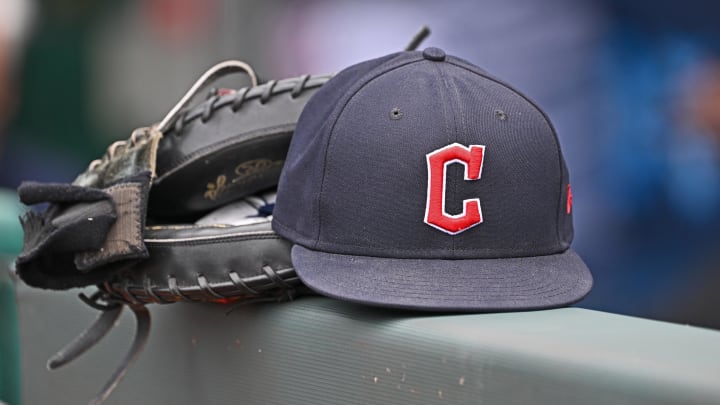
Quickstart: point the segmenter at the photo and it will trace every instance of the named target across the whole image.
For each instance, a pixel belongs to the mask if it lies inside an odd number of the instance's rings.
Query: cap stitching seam
[[[469,133],[462,106],[460,93],[454,82],[448,79],[446,75],[441,72],[441,75],[449,90],[451,90],[455,96],[453,100],[454,107],[451,112],[452,114],[455,131],[452,133],[454,136],[453,142],[459,142],[458,135],[460,133]],[[454,181],[453,190],[453,195],[456,199],[460,193],[458,189],[459,186],[458,181]],[[456,246],[456,238],[451,238],[452,246],[452,250],[468,250],[466,249],[458,249]]]
[[[446,100],[449,102],[441,104],[444,106],[443,111],[445,118],[444,123],[446,131],[446,137],[448,144],[453,142],[452,136],[457,130],[457,125],[453,111],[454,106],[449,105],[457,100]],[[447,79],[439,65],[435,63],[430,64],[436,69],[441,79],[444,86],[449,91],[451,86],[450,86]],[[451,246],[451,251],[455,252],[455,238],[450,238]],[[453,196],[457,196],[457,182],[453,182]],[[448,116],[452,116],[454,130],[450,128],[450,124]],[[450,112],[447,111],[447,107],[450,107]],[[443,97],[444,93],[439,96]]]

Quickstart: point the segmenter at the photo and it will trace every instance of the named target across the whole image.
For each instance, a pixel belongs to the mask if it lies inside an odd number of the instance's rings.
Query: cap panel
[[[308,101],[298,121],[279,181],[277,202],[274,211],[273,227],[275,231],[297,243],[303,243],[309,246],[314,245],[318,232],[318,198],[320,191],[328,136],[333,125],[335,116],[343,99],[348,99],[348,93],[362,81],[365,76],[394,59],[406,59],[412,56],[405,53],[396,53],[354,65],[337,74]]]
[[[569,173],[560,147],[560,143],[557,134],[553,125],[546,113],[531,99],[523,93],[512,86],[497,78],[480,68],[461,58],[451,56],[447,58],[448,62],[478,74],[486,78],[503,84],[508,88],[532,104],[535,108],[542,116],[546,124],[549,128],[556,148],[559,161],[558,163],[561,169],[561,180],[557,187],[559,191],[557,209],[558,214],[557,223],[557,235],[559,245],[564,249],[569,247],[573,239],[574,233],[572,215],[572,193],[570,184]]]
[[[502,82],[487,79],[460,67],[449,65],[447,69],[453,71],[450,81],[461,101],[457,114],[465,130],[458,134],[458,142],[465,145],[478,144],[485,145],[484,165],[481,180],[469,182],[456,175],[450,177],[459,194],[457,200],[469,198],[470,191],[480,198],[484,223],[454,238],[456,250],[475,250],[480,239],[485,246],[500,249],[515,248],[508,256],[523,256],[531,254],[549,254],[565,250],[557,241],[557,203],[561,191],[559,186],[562,176],[559,153],[553,131],[538,108]]]

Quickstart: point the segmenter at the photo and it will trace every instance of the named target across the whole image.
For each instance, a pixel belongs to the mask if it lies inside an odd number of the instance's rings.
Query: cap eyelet
[[[394,120],[398,120],[402,118],[403,114],[403,112],[397,107],[396,107],[392,109],[390,113],[390,118]]]
[[[504,111],[500,110],[495,110],[494,113],[496,118],[500,120],[501,121],[506,121],[508,118],[507,114]]]

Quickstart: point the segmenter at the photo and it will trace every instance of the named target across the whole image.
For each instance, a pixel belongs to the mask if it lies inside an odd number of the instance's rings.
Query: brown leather
[[[140,128],[133,132],[129,140],[116,142],[108,148],[108,151],[102,159],[94,161],[87,170],[76,178],[72,184],[87,187],[104,188],[133,177],[144,172],[150,172],[154,178],[158,146],[163,134],[152,128]]]
[[[100,266],[116,261],[134,258],[143,258],[149,256],[143,240],[144,216],[145,210],[143,204],[146,200],[141,196],[146,193],[144,185],[134,182],[117,184],[106,189],[111,196],[117,212],[117,220],[110,229],[104,242],[100,249],[77,253],[75,258],[76,267],[81,271],[88,271]]]

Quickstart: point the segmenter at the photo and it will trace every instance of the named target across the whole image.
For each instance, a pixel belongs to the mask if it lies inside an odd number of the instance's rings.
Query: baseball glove
[[[291,265],[290,243],[274,233],[270,226],[274,192],[295,125],[306,102],[331,77],[309,75],[259,84],[252,69],[241,61],[228,61],[216,65],[201,77],[162,121],[155,125],[134,131],[130,139],[113,143],[102,158],[94,161],[70,184],[25,182],[17,189],[21,201],[28,205],[47,203],[45,210],[28,212],[21,220],[24,230],[24,246],[14,265],[18,276],[30,286],[58,290],[95,285],[99,290],[90,297],[80,294],[81,300],[102,311],[95,323],[48,361],[48,368],[53,369],[72,361],[99,341],[114,325],[124,307],[130,307],[137,319],[136,335],[131,348],[107,384],[93,401],[97,404],[107,398],[142,349],[149,335],[150,316],[145,303],[169,303],[179,301],[249,302],[290,300],[304,290]],[[238,90],[214,89],[205,101],[192,108],[186,107],[198,92],[218,76],[237,71],[245,72],[252,80],[252,86]]]
[[[103,158],[95,161],[70,184],[23,183],[17,191],[24,204],[50,203],[44,212],[30,211],[22,220],[25,235],[23,251],[16,260],[17,274],[30,286],[49,289],[66,289],[104,283],[119,275],[137,274],[136,266],[147,260],[157,263],[145,239],[161,239],[190,238],[195,231],[204,236],[210,232],[196,228],[181,230],[175,225],[191,223],[202,214],[228,203],[276,186],[295,124],[306,102],[330,76],[305,76],[257,85],[235,91],[218,89],[205,101],[195,108],[184,108],[196,93],[212,79],[230,71],[243,70],[255,80],[255,75],[250,67],[238,60],[218,64],[201,77],[176,107],[159,124],[134,131],[130,139],[113,143]],[[287,249],[286,243],[273,243],[280,249]],[[209,260],[203,267],[214,267],[215,261]],[[228,236],[214,236],[228,240]],[[216,298],[208,292],[207,298]]]

